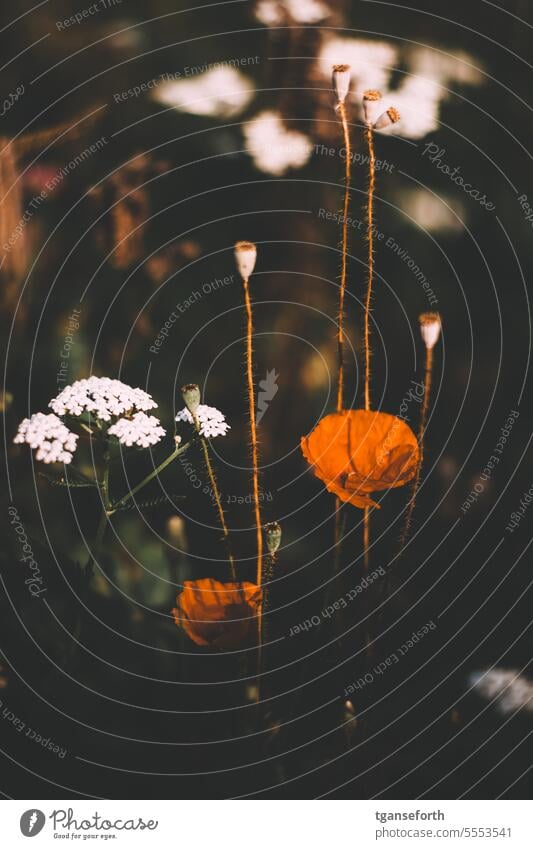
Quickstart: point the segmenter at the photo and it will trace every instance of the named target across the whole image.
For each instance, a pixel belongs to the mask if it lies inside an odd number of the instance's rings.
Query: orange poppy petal
[[[363,509],[373,507],[380,509],[380,505],[368,496],[355,492],[350,493],[349,491],[334,482],[326,483],[326,487],[328,491],[338,496],[343,501]]]
[[[314,474],[325,483],[328,490],[335,493],[340,498],[359,507],[377,506],[367,495],[372,492],[404,485],[415,475],[419,459],[419,449],[416,437],[404,421],[390,414],[363,410],[346,410],[324,417],[310,434],[301,440],[301,449],[304,456],[313,468]]]
[[[256,586],[248,582],[224,584],[209,578],[192,581],[186,581],[182,591],[177,598],[177,605],[172,611],[176,625],[182,628],[189,637],[198,645],[220,648],[230,648],[242,643],[249,635],[251,622],[256,615],[261,598],[261,590]]]

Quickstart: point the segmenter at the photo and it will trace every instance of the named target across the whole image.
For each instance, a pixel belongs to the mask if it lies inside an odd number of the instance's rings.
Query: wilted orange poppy
[[[390,414],[363,410],[347,410],[324,417],[307,437],[301,438],[301,448],[305,458],[312,465],[314,474],[324,482],[328,490],[343,500],[361,508],[379,506],[367,495],[372,492],[402,486],[414,477],[419,459],[419,449],[416,437],[404,421]]]
[[[257,630],[256,619],[261,598],[261,591],[257,586],[247,582],[237,583],[222,583],[208,578],[192,581],[185,581],[183,591],[177,596],[177,607],[172,610],[176,625],[180,626],[196,644],[221,649],[231,649],[251,641]]]

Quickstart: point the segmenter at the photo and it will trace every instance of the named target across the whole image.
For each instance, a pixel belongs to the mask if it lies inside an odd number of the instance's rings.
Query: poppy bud
[[[243,280],[248,280],[252,273],[253,273],[256,261],[257,251],[256,245],[254,243],[247,241],[240,241],[235,244],[234,249],[235,259],[238,271]]]
[[[400,121],[400,115],[398,111],[393,107],[391,107],[382,113],[374,124],[374,129],[378,129],[377,130],[385,128]]]
[[[194,417],[200,404],[201,396],[199,386],[195,384],[188,384],[181,387],[181,392],[184,403],[190,413]]]
[[[439,313],[433,312],[428,312],[420,315],[419,318],[421,335],[424,343],[427,349],[430,350],[435,346],[439,338],[441,330],[441,321]]]
[[[365,122],[366,124],[371,126],[373,123],[376,102],[380,100],[382,96],[378,90],[366,90],[363,95],[363,106]]]
[[[332,78],[333,88],[339,104],[344,103],[346,97],[348,93],[350,84],[350,66],[346,64],[333,65],[333,71]]]
[[[273,522],[266,525],[264,529],[268,549],[271,556],[275,555],[279,548],[281,541],[282,532],[281,527],[278,522]]]

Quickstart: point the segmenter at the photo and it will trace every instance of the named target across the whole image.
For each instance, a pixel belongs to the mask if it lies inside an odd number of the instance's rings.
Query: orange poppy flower
[[[191,640],[198,645],[222,649],[231,649],[250,642],[255,634],[258,627],[253,623],[256,619],[262,591],[256,586],[248,582],[236,583],[222,583],[208,578],[192,581],[185,581],[183,590],[177,597],[177,607],[172,610],[176,625],[182,627]]]
[[[346,410],[324,417],[309,435],[301,439],[301,448],[305,458],[313,468],[314,474],[325,483],[327,489],[342,500],[361,508],[379,506],[368,495],[373,492],[401,486],[414,478],[419,458],[419,449],[416,437],[407,424],[401,419],[386,413],[362,410]]]

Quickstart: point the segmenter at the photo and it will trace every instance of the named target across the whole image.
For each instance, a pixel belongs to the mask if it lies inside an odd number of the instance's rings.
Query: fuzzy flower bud
[[[350,81],[350,66],[346,64],[333,65],[332,81],[334,90],[338,104],[343,104],[349,91]]]
[[[195,384],[187,384],[180,388],[183,400],[187,409],[194,418],[200,404],[201,396],[199,386]]]
[[[429,312],[419,315],[420,329],[422,339],[427,349],[430,350],[435,346],[439,338],[441,330],[441,321],[439,313],[435,312]]]
[[[374,125],[374,129],[379,130],[390,126],[400,121],[400,115],[398,111],[393,107],[391,107],[381,114],[377,120]]]
[[[282,533],[281,526],[276,522],[268,523],[264,528],[267,546],[269,554],[274,557],[280,546]]]
[[[257,251],[256,245],[254,243],[247,241],[240,241],[235,244],[234,250],[235,260],[238,272],[243,280],[248,280],[254,270],[256,261]]]
[[[372,126],[374,121],[376,107],[376,103],[381,100],[382,94],[377,90],[366,90],[363,94],[363,107],[365,123],[370,126]]]

